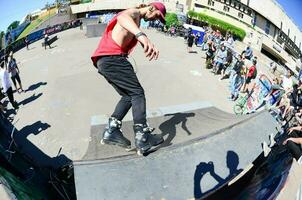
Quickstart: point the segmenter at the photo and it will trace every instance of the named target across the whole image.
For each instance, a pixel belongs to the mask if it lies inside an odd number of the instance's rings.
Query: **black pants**
[[[122,120],[132,106],[132,112],[133,116],[134,124],[146,124],[146,101],[144,91],[137,77],[131,64],[126,57],[122,56],[106,56],[100,58],[97,63],[98,71],[115,89],[122,97],[116,106],[114,111],[111,116],[119,120]]]
[[[6,93],[8,97],[10,102],[15,109],[19,108],[18,107],[15,101],[14,100],[13,91],[11,86],[6,92]]]
[[[19,84],[20,85],[21,85],[21,81],[20,77],[18,73],[16,73],[16,75],[11,77],[13,83],[16,88],[17,88],[16,81],[16,79]]]
[[[293,157],[297,160],[302,156],[302,150],[300,144],[297,144],[291,141],[288,141],[286,145]],[[301,132],[297,131],[293,131],[290,135],[290,137],[299,138],[297,137],[302,137],[302,136]]]

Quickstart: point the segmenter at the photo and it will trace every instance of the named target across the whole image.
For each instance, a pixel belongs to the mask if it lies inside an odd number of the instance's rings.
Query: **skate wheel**
[[[144,154],[142,151],[138,150],[137,153],[138,156],[143,156]]]
[[[103,146],[105,143],[103,139],[102,138],[100,142]]]

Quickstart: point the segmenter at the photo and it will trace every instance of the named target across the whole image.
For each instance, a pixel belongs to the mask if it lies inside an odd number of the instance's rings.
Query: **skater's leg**
[[[122,96],[122,97],[116,106],[114,111],[112,115],[110,116],[113,117],[121,121],[122,121],[125,116],[128,112],[132,105],[131,101],[131,97],[129,96]]]

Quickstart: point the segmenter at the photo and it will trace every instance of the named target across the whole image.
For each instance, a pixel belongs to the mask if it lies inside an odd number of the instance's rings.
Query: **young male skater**
[[[130,148],[131,144],[129,140],[123,136],[121,129],[122,124],[122,120],[132,106],[132,111],[134,124],[133,128],[135,135],[135,145],[139,154],[145,154],[153,146],[158,145],[163,142],[163,137],[159,134],[150,134],[155,129],[148,126],[146,118],[146,101],[144,91],[137,77],[131,64],[127,59],[128,54],[131,52],[138,42],[142,45],[145,55],[150,61],[158,58],[159,52],[151,42],[145,33],[139,28],[141,19],[148,21],[153,21],[158,19],[164,24],[166,11],[164,4],[158,2],[154,2],[147,5],[141,5],[138,7],[125,10],[117,14],[109,23],[96,50],[91,58],[98,71],[114,88],[118,93],[122,96],[109,120],[108,125],[103,133],[102,139],[102,143],[119,145],[123,147]]]

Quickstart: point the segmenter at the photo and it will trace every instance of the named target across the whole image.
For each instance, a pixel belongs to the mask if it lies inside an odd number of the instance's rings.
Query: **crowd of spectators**
[[[201,46],[199,46],[202,51],[205,51],[206,57],[205,65],[207,69],[211,69],[211,72],[216,75],[220,75],[219,81],[224,79],[229,78],[229,85],[230,93],[229,100],[236,101],[240,95],[249,95],[252,93],[258,79],[258,58],[254,54],[253,50],[250,43],[248,43],[245,49],[239,53],[234,49],[234,40],[232,34],[226,33],[224,37],[219,30],[213,30],[209,28],[205,28],[205,34]],[[300,71],[298,80],[295,79],[292,71],[284,67],[283,70],[283,74],[279,76],[276,75],[277,63],[274,61],[268,64],[271,74],[266,76],[271,80],[270,90],[263,103],[268,109],[281,125],[283,133],[287,135],[287,139],[283,143],[288,149],[299,164],[302,164],[302,70]],[[187,42],[189,52],[192,51],[192,42],[196,37],[189,28],[185,38]],[[273,93],[278,95],[273,95]]]

